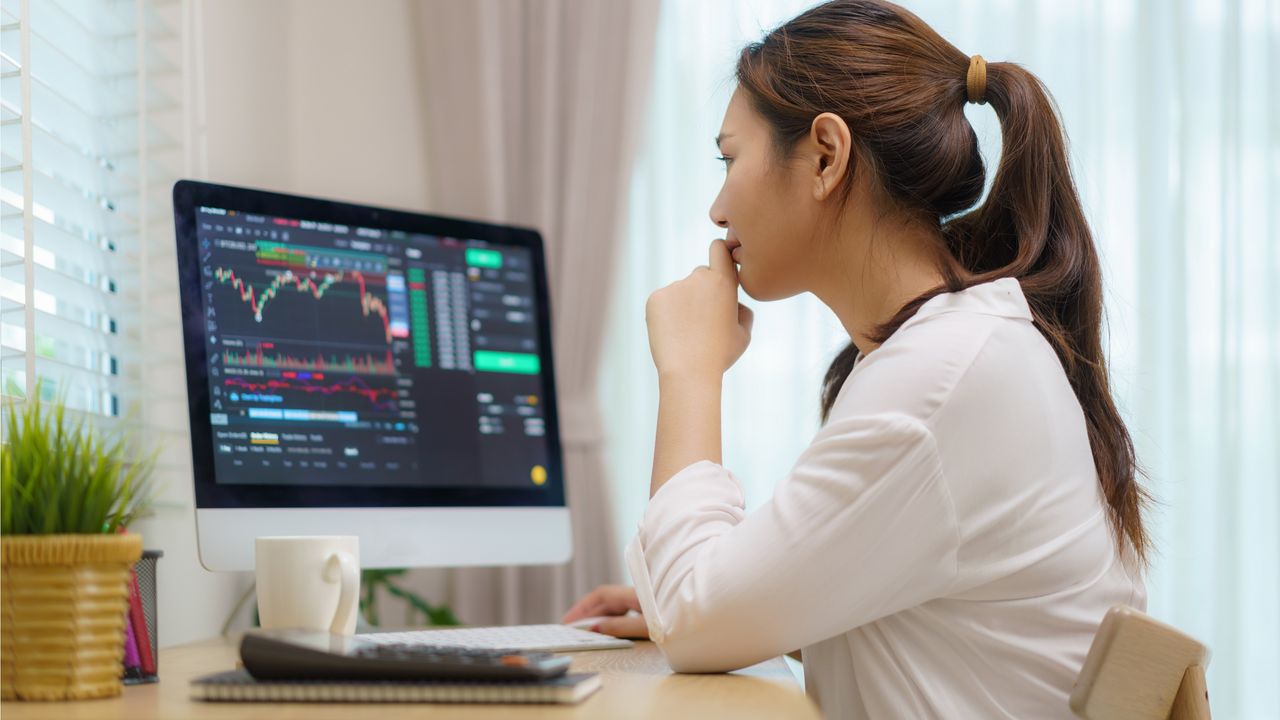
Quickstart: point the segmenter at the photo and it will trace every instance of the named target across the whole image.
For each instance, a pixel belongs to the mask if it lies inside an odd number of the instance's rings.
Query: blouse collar
[[[940,294],[925,302],[911,318],[904,323],[903,327],[933,315],[951,312],[969,312],[1004,317],[1024,319],[1030,321],[1034,319],[1019,282],[1016,278],[1006,277],[973,286],[958,292]]]

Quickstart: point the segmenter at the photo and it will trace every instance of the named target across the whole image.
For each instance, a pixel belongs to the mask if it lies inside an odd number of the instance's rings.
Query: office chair
[[[1116,605],[1107,613],[1096,634],[1069,700],[1070,707],[1075,714],[1089,720],[1209,720],[1211,716],[1205,677],[1210,653],[1206,646],[1175,628],[1130,607]]]

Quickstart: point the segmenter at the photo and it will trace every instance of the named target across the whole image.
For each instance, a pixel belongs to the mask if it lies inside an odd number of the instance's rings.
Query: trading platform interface
[[[247,213],[225,208],[198,207],[196,212],[215,469],[218,484],[541,487],[546,483],[548,456],[535,289],[531,253],[525,248],[470,240]]]

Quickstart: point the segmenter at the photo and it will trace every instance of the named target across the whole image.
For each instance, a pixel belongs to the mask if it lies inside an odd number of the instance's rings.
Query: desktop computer
[[[562,472],[545,256],[540,234],[529,229],[183,180],[173,189],[200,563],[210,570],[252,570],[255,537],[265,535],[357,535],[364,567],[458,566],[560,563],[571,557],[571,529]]]

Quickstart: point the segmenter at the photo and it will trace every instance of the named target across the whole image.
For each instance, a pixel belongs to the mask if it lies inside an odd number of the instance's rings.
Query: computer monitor
[[[209,570],[251,570],[257,535],[357,534],[364,567],[452,566],[563,563],[571,554],[571,529],[562,474],[545,258],[540,235],[535,230],[184,180],[173,189],[199,554]]]

